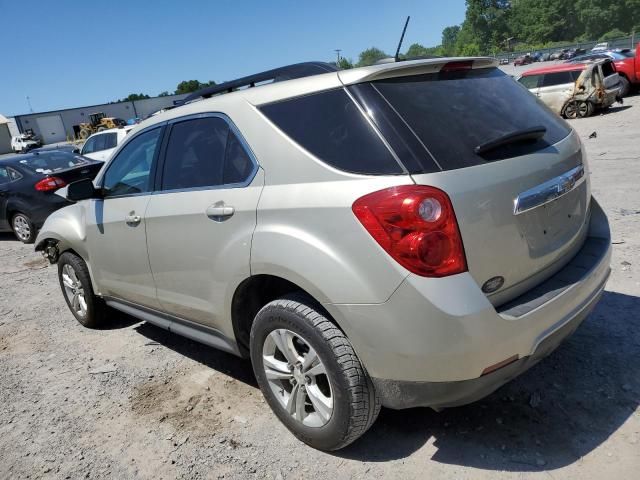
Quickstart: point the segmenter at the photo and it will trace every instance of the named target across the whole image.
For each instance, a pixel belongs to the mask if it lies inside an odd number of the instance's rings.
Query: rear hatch
[[[394,70],[389,78],[380,78],[348,87],[389,141],[416,183],[439,187],[449,195],[455,210],[464,245],[469,271],[480,287],[493,277],[504,277],[503,287],[488,296],[495,306],[514,298],[550,276],[567,263],[585,241],[590,194],[581,143],[569,126],[522,86],[496,68],[471,68],[472,62],[456,62],[435,73],[403,75],[401,69]]]

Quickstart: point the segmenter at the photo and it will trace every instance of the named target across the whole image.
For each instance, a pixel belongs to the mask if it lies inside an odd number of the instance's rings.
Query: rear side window
[[[103,149],[111,149],[116,147],[117,145],[117,133],[113,132],[114,133],[107,133],[102,135],[103,138],[104,136],[104,142]]]
[[[170,190],[204,187],[214,187],[222,185],[237,184],[246,181],[254,170],[254,164],[244,147],[227,122],[219,117],[208,117],[196,119],[187,120],[174,124],[171,131],[166,151],[162,182],[162,190]]]
[[[10,179],[9,174],[6,168],[1,166],[0,167],[0,184],[5,184],[10,182]]]
[[[372,82],[379,95],[378,101],[390,105],[400,118],[411,130],[428,152],[421,155],[422,163],[407,168],[412,173],[422,173],[432,171],[431,155],[443,171],[483,164],[487,161],[513,157],[541,149],[558,142],[571,132],[567,124],[511,78],[496,68],[489,68],[392,78]],[[544,126],[547,130],[543,138],[535,142],[513,145],[494,151],[490,157],[477,155],[473,150],[479,145],[517,131],[530,128],[536,126]]]
[[[547,87],[566,84],[574,82],[572,72],[565,71],[567,72],[560,72],[548,73],[544,75],[542,82],[542,87]]]
[[[260,110],[279,128],[293,140],[306,150],[324,162],[338,169],[354,173],[379,175],[384,174],[400,174],[404,172],[379,136],[344,90],[340,89],[309,95],[262,106]]]
[[[521,77],[518,81],[524,86],[528,89],[531,89],[536,88],[539,86],[539,82],[541,77],[540,75],[528,75],[530,76],[525,76]]]

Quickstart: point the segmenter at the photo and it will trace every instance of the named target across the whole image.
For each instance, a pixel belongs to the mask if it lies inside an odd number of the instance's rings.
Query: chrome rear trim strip
[[[586,179],[583,165],[580,165],[562,174],[539,185],[519,194],[514,201],[514,215],[518,215],[551,202],[565,195],[573,190],[583,183]]]

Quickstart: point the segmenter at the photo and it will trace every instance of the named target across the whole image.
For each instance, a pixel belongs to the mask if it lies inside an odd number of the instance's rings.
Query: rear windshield
[[[382,97],[406,123],[435,160],[442,170],[462,168],[529,153],[556,143],[566,137],[570,132],[568,125],[522,86],[497,68],[490,68],[402,77],[376,81],[372,84]],[[490,157],[477,155],[473,150],[479,145],[517,131],[538,126],[546,127],[546,133],[541,139],[531,143],[514,144],[492,152]],[[431,162],[423,155],[425,161],[408,169],[413,173],[432,171]]]
[[[36,173],[48,174],[71,168],[89,163],[87,160],[80,156],[65,152],[53,152],[49,153],[42,153],[20,160],[20,164],[24,167]]]

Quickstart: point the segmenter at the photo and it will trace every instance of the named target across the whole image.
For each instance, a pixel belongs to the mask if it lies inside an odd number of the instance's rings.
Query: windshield
[[[20,160],[20,164],[24,167],[36,173],[48,174],[76,167],[88,163],[83,157],[65,152],[58,152],[42,153]]]

